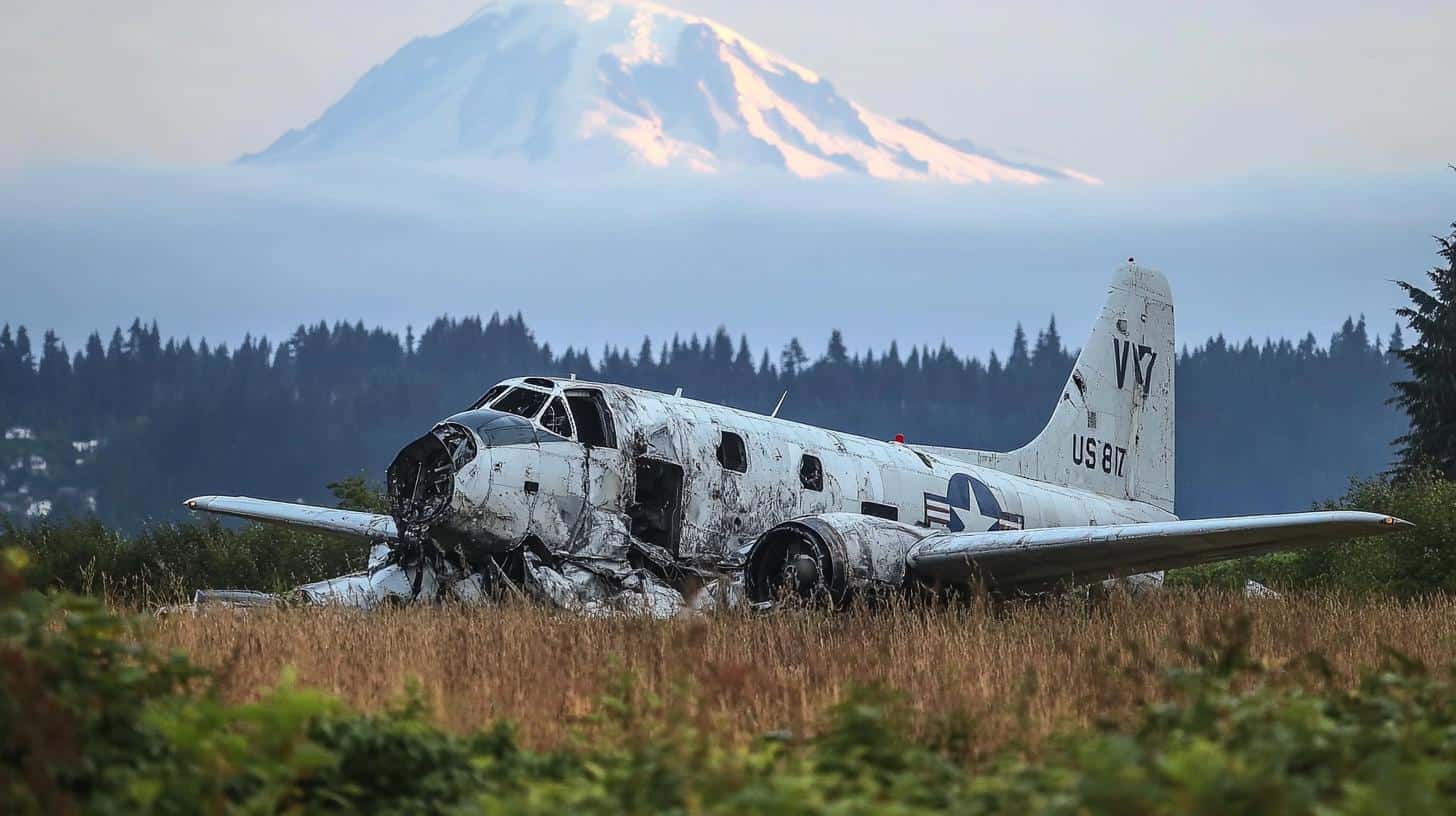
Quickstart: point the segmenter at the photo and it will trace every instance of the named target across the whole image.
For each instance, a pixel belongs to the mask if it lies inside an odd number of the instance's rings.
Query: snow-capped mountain
[[[365,155],[410,159],[513,158],[567,164],[580,169],[616,169],[626,165],[669,166],[708,173],[757,166],[777,167],[802,178],[852,172],[885,179],[1036,184],[1058,179],[1097,183],[1084,173],[1011,162],[962,140],[946,139],[919,121],[888,119],[843,96],[819,74],[763,48],[718,22],[650,3],[625,0],[506,0],[490,4],[450,32],[414,40],[363,76],[348,93],[305,129],[289,131],[264,151],[241,158],[245,162],[279,163]]]

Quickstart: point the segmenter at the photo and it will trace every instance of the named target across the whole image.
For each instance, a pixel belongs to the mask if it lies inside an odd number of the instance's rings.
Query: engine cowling
[[[829,513],[802,517],[783,522],[759,536],[750,547],[745,566],[745,588],[751,603],[764,604],[791,597],[841,605],[857,594],[902,587],[906,577],[906,555],[910,548],[933,531],[883,518],[852,513]]]

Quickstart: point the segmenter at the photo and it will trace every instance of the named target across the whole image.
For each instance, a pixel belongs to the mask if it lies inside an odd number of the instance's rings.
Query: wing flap
[[[946,533],[927,537],[906,555],[910,571],[923,578],[947,582],[984,582],[999,587],[1042,588],[1062,583],[1089,583],[1110,578],[1322,544],[1353,538],[1394,533],[1414,526],[1390,516],[1354,511],[1329,511],[1114,525],[964,533]]]
[[[202,496],[187,500],[184,505],[191,509],[253,520],[314,529],[337,534],[353,535],[375,540],[394,540],[399,537],[394,519],[387,515],[243,497],[215,496]]]

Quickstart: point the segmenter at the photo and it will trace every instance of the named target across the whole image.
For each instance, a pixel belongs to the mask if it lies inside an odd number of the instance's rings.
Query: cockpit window
[[[568,439],[572,437],[570,422],[565,404],[561,398],[557,397],[551,401],[541,416],[540,423],[545,430],[557,435]]]
[[[492,406],[495,410],[533,419],[550,396],[546,393],[524,388],[515,388],[501,398]]]
[[[509,386],[501,384],[493,386],[478,400],[471,406],[471,410],[479,409],[486,406],[492,401],[507,391]]]
[[[615,448],[614,429],[610,411],[601,393],[595,390],[568,391],[566,395],[578,435],[578,441],[585,446]]]

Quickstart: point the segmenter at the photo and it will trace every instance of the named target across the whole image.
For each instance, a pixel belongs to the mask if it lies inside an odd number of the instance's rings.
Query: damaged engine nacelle
[[[426,524],[440,517],[449,507],[453,494],[455,473],[477,456],[477,448],[469,430],[462,425],[448,422],[441,424],[400,451],[387,470],[387,491],[394,517],[404,525]]]
[[[931,530],[873,516],[851,513],[827,513],[794,519],[775,526],[757,538],[750,547],[744,571],[745,587],[749,601],[757,606],[788,598],[839,604],[860,593],[872,595],[877,591],[902,587],[906,577],[906,555],[910,548],[930,534]]]
[[[391,511],[399,535],[379,564],[371,564],[370,577],[386,566],[400,568],[409,579],[407,590],[410,597],[435,597],[444,587],[437,579],[448,576],[480,582],[481,568],[470,563],[458,549],[443,547],[435,533],[447,529],[439,524],[449,517],[456,487],[456,474],[481,453],[471,431],[459,423],[447,421],[437,425],[428,433],[403,448],[387,469],[386,487]],[[402,590],[394,587],[387,594],[398,596]]]

